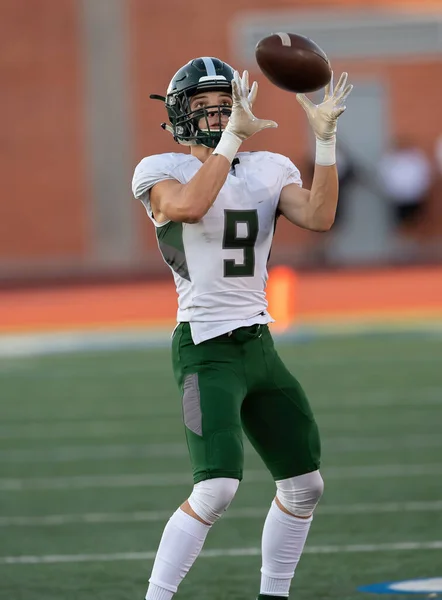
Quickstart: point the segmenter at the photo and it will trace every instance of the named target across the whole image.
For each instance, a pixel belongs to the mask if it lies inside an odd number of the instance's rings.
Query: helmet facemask
[[[210,148],[216,147],[223,133],[222,116],[230,117],[232,110],[231,106],[217,105],[210,105],[191,110],[191,98],[195,93],[190,98],[187,94],[182,97],[182,105],[179,107],[177,116],[171,115],[171,122],[175,137],[179,143],[186,145],[195,145],[200,144]],[[215,123],[209,124],[215,114]],[[195,92],[200,93],[201,89]]]

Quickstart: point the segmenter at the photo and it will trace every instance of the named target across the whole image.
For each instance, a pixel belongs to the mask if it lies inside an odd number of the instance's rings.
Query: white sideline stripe
[[[156,552],[126,552],[124,553],[99,554],[55,555],[25,556],[8,556],[0,557],[0,564],[43,564],[66,563],[93,562],[151,560],[155,558]],[[340,545],[306,546],[304,552],[308,554],[364,553],[400,551],[427,550],[435,550],[442,549],[442,540],[422,542],[403,542],[379,544]],[[262,550],[256,546],[249,548],[239,548],[203,550],[199,557],[206,558],[260,556]]]
[[[27,526],[61,526],[67,524],[78,524],[85,523],[90,524],[113,523],[144,522],[159,522],[167,520],[172,515],[174,508],[167,511],[140,511],[128,513],[95,513],[73,514],[56,514],[41,516],[30,516],[0,517],[0,527]],[[429,512],[442,510],[442,499],[437,501],[374,503],[366,503],[343,505],[318,506],[317,511],[321,516],[328,515],[349,515],[395,513],[404,512]],[[262,508],[251,507],[249,508],[231,509],[224,514],[223,519],[245,519],[262,518],[268,513],[268,507]]]
[[[42,356],[60,353],[74,353],[92,351],[107,351],[111,350],[169,348],[171,329],[156,331],[146,326],[142,328],[130,328],[117,330],[93,331],[88,330],[55,332],[6,334],[0,336],[0,358],[13,358]],[[281,335],[274,334],[274,338],[282,344],[305,340],[306,335],[316,341],[336,336],[357,337],[363,336],[367,333],[379,332],[396,335],[399,331],[405,334],[421,333],[431,336],[429,339],[437,341],[442,330],[442,325],[439,318],[410,321],[405,317],[403,322],[394,323],[382,321],[377,322],[370,319],[344,323],[334,323],[315,325],[307,323],[292,329]],[[406,357],[407,362],[422,362],[425,357]],[[388,359],[382,359],[382,363],[397,361],[397,355],[390,355]],[[343,364],[346,358],[335,357],[333,364]],[[433,356],[428,360],[438,360]]]
[[[59,463],[80,461],[84,460],[95,461],[130,458],[134,459],[149,457],[181,457],[188,460],[188,451],[186,446],[182,444],[160,444],[126,444],[83,446],[57,446],[53,448],[42,448],[0,450],[0,463]],[[378,437],[343,437],[323,438],[322,443],[324,449],[328,454],[337,453],[378,452],[391,450],[436,448],[442,446],[442,436],[438,434],[427,434],[429,435],[390,436],[382,438]],[[257,454],[250,446],[246,444],[245,449],[246,454]]]
[[[55,477],[8,478],[0,479],[0,491],[18,491],[36,489],[76,489],[99,488],[132,487],[165,487],[187,485],[192,483],[190,474],[181,473],[155,474],[151,473],[143,474],[115,475],[82,475],[66,477],[54,476]],[[359,479],[385,477],[413,477],[442,475],[442,463],[433,463],[409,465],[370,465],[335,467],[328,468],[323,471],[327,479]],[[245,483],[268,482],[272,481],[270,474],[264,470],[245,471]]]

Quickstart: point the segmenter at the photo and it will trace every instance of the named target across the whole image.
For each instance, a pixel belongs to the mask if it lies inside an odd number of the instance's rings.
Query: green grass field
[[[143,598],[155,551],[167,517],[191,490],[190,469],[182,432],[180,402],[171,371],[168,350],[147,350],[7,359],[0,361],[0,594],[1,600],[118,600]],[[290,596],[301,599],[369,600],[373,596],[356,591],[358,586],[389,580],[442,576],[442,337],[427,335],[399,335],[393,336],[337,337],[294,344],[279,344],[281,355],[309,394],[323,437],[323,474],[326,486]],[[177,599],[254,599],[259,589],[259,549],[262,524],[275,487],[258,458],[247,444],[245,478],[228,513],[211,531],[203,554],[181,587]]]

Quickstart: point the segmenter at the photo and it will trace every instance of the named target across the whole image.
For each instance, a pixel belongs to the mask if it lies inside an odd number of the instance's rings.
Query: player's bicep
[[[174,179],[166,179],[155,184],[150,191],[150,199],[151,209],[154,217],[157,222],[173,221],[177,220],[176,207],[179,203],[174,201],[174,199],[178,200],[183,184]]]
[[[193,206],[192,199],[187,192],[187,185],[171,179],[160,182],[154,186],[156,189],[150,199],[151,207],[153,212],[157,211],[158,217],[157,222],[162,223],[169,221],[188,223],[196,223],[199,219],[194,216],[195,212]]]
[[[283,187],[280,196],[278,207],[279,212],[283,214],[289,221],[303,228],[310,229],[309,223],[311,219],[310,210],[310,190],[301,187],[296,183],[292,183]]]

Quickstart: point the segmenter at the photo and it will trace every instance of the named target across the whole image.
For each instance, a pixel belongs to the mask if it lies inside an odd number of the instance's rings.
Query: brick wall
[[[0,113],[1,117],[0,138],[0,173],[1,191],[0,214],[0,261],[8,264],[22,260],[35,263],[42,259],[51,261],[63,257],[81,257],[86,251],[87,207],[87,192],[85,165],[83,98],[78,23],[78,5],[76,0],[40,0],[33,2],[26,0],[0,0]]]
[[[67,260],[81,265],[88,257],[90,223],[90,189],[88,179],[85,125],[84,72],[81,30],[81,3],[76,0],[0,0],[0,69],[2,126],[0,130],[0,171],[1,191],[0,214],[0,273],[9,265],[54,263]],[[173,73],[186,61],[201,54],[218,56],[229,62],[234,62],[229,45],[229,21],[236,10],[268,8],[294,8],[293,0],[242,0],[240,5],[232,0],[225,0],[214,12],[196,0],[170,0],[166,3],[127,0],[127,8],[130,26],[131,100],[134,136],[134,161],[147,154],[181,150],[159,126],[166,114],[160,103],[148,100],[149,93],[163,93]],[[387,81],[391,95],[391,132],[410,134],[428,153],[432,153],[437,135],[441,133],[440,102],[442,95],[442,60],[425,63],[391,64],[373,61],[358,63],[351,61],[334,65],[335,71],[348,70],[353,76],[379,74]],[[286,154],[302,167],[308,134],[306,120],[292,96],[268,84],[257,71],[251,75],[262,84],[256,108],[258,115],[278,119],[279,130],[263,132],[247,143],[248,150],[267,149]],[[294,229],[281,222],[275,244],[289,244],[295,251],[316,243],[318,235]],[[442,231],[442,203],[436,202],[441,190],[434,192],[424,236],[440,236]],[[149,220],[141,216],[140,206],[139,231],[143,254],[154,249],[156,243]],[[300,7],[330,7],[330,0],[307,0],[296,3]],[[366,6],[366,0],[335,0],[334,5]],[[439,6],[439,0],[431,0],[425,3],[429,8]],[[391,0],[388,4],[404,6],[404,0]],[[371,6],[386,3],[372,0]],[[128,202],[131,201],[128,181]]]

